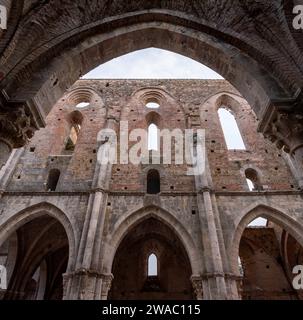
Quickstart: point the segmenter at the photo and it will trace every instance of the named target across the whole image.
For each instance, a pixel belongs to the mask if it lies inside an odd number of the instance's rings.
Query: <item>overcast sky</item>
[[[136,51],[114,59],[98,67],[87,74],[82,78],[89,79],[122,79],[171,79],[223,79],[222,77],[212,70],[205,66],[191,59],[175,53],[164,50],[153,48]]]

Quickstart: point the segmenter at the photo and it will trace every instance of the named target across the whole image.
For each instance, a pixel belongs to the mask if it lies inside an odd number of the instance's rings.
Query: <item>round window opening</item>
[[[153,100],[151,100],[146,103],[146,107],[150,109],[157,109],[161,106],[160,105],[157,101]]]
[[[85,108],[89,106],[89,103],[87,102],[81,102],[82,103],[78,103],[76,106],[77,109],[81,109]]]

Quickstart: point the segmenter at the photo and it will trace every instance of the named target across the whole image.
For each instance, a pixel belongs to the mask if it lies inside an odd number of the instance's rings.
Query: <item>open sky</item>
[[[121,56],[102,65],[93,70],[83,77],[85,79],[137,79],[216,79],[223,79],[222,77],[211,69],[191,59],[169,51],[154,48],[150,48],[137,51]]]
[[[83,79],[224,79],[221,76],[211,69],[204,65],[191,59],[169,51],[155,48],[150,48],[142,50],[136,51],[119,57],[109,61],[96,68],[84,76]],[[233,119],[227,111],[220,114],[221,120],[225,123],[226,129],[224,133],[227,143],[235,149],[243,149],[244,145],[240,132],[234,126]],[[267,220],[260,218],[254,221],[251,225],[265,225]]]

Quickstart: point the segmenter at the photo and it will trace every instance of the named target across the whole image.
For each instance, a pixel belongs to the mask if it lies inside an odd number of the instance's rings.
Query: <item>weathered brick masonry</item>
[[[303,227],[302,204],[303,173],[303,94],[303,32],[293,27],[293,9],[299,0],[267,0],[167,1],[149,0],[123,1],[77,0],[25,1],[3,0],[8,12],[7,30],[0,30],[0,262],[7,267],[8,289],[0,293],[6,299],[117,299],[142,298],[253,299],[257,298],[298,299],[303,295],[292,287],[292,267],[302,263]],[[119,120],[129,120],[129,129],[144,128],[153,122],[160,128],[205,129],[208,166],[204,174],[193,177],[186,175],[187,165],[101,165],[96,161],[100,145],[109,146],[109,141],[96,138],[101,128],[119,131]],[[80,77],[101,64],[124,54],[149,47],[170,50],[205,64],[220,74],[228,81],[169,80],[77,81]],[[227,150],[216,109],[223,105],[234,114],[247,150]],[[148,277],[147,262],[152,251],[158,258],[158,276]],[[268,218],[268,227],[247,229],[247,225],[258,216]],[[156,99],[161,107],[151,113],[145,107],[145,103]],[[245,178],[252,180],[255,189],[250,192]],[[89,107],[78,109],[76,105],[82,102],[89,103]],[[242,265],[239,270],[239,255]]]
[[[1,248],[1,255],[9,270],[9,289],[2,294],[8,299],[58,299],[63,297],[67,299],[170,299],[214,299],[225,298],[298,299],[301,294],[292,288],[292,267],[302,260],[302,195],[297,181],[290,171],[285,155],[257,132],[257,119],[249,104],[226,80],[79,80],[53,107],[46,120],[46,127],[38,131],[25,148],[16,150],[1,171],[0,241],[8,239]],[[188,165],[132,164],[99,165],[97,159],[99,144],[97,137],[100,129],[113,128],[119,134],[119,121],[128,121],[129,131],[140,128],[147,129],[150,122],[156,122],[160,129],[205,129],[208,164],[206,172],[200,177],[187,176]],[[218,113],[220,107],[228,108],[234,114],[247,150],[228,150],[225,141]],[[149,170],[158,170],[160,178],[160,193],[147,194],[147,178]],[[152,252],[158,256],[159,277],[147,277],[147,259]],[[268,227],[246,228],[249,222],[261,215],[269,220]],[[250,191],[246,181],[248,169],[258,174],[256,191]],[[78,138],[74,147],[66,149],[73,126],[79,126]],[[148,109],[145,104],[154,100],[161,106],[157,109]],[[50,176],[57,170],[60,174],[53,187]],[[76,108],[81,101],[90,104],[83,108]],[[238,256],[243,264],[239,269]]]

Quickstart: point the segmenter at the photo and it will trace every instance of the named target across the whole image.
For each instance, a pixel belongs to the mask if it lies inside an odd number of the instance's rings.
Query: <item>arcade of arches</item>
[[[303,60],[302,33],[292,28],[292,8],[295,1],[220,1],[215,5],[210,1],[90,1],[90,8],[85,8],[86,1],[27,1],[7,0],[8,16],[8,29],[0,31],[0,263],[6,269],[7,287],[0,289],[0,298],[8,299],[302,299],[302,292],[293,287],[293,267],[303,263],[303,217],[302,206],[303,170]],[[188,163],[167,165],[161,162],[161,156],[155,155],[159,162],[147,164],[105,164],[98,161],[100,145],[109,146],[112,141],[97,134],[104,128],[119,132],[121,121],[128,121],[129,130],[146,129],[153,123],[160,129],[205,129],[206,162],[205,171],[194,177],[188,174]],[[108,60],[130,52],[149,47],[156,47],[179,53],[205,64],[222,75],[227,80],[77,80],[84,74]],[[222,107],[233,115],[245,148],[229,148],[218,112]],[[253,227],[250,223],[261,216],[268,221],[266,225]],[[146,148],[143,158],[152,158],[156,148]],[[179,147],[172,145],[172,151],[177,153]]]

